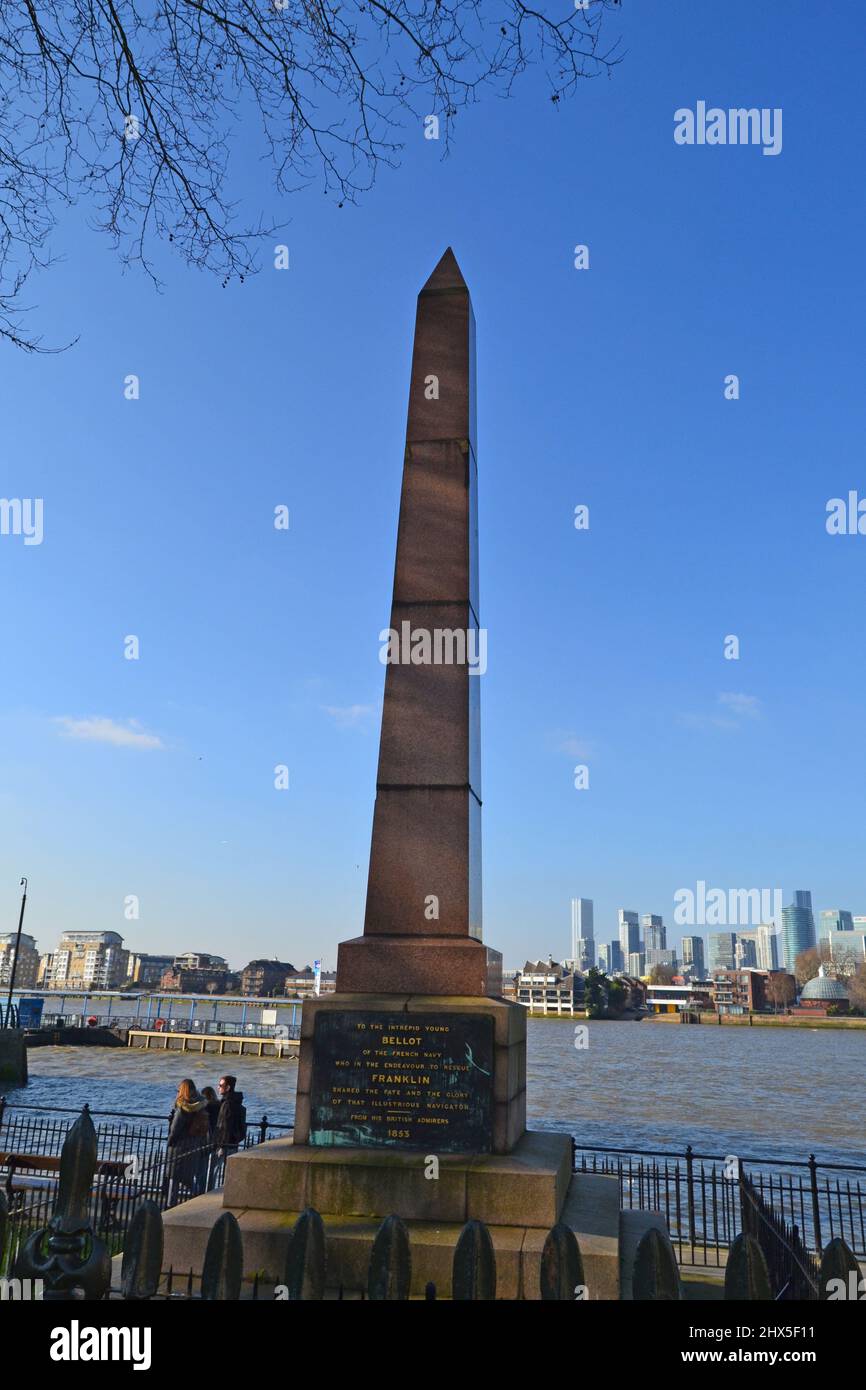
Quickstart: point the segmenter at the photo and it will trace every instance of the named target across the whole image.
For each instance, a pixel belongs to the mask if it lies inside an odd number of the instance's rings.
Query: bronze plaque
[[[450,1014],[410,1015],[403,1013],[322,1010],[315,1017],[309,1144],[320,1146],[371,1146],[422,1150],[433,1153],[492,1151],[493,1019],[488,1015]]]

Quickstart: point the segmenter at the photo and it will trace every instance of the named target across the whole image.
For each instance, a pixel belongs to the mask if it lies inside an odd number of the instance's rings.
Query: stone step
[[[602,1175],[576,1174],[572,1179],[561,1216],[575,1231],[582,1253],[589,1299],[616,1299],[619,1295],[618,1220],[618,1181]],[[512,1224],[489,1225],[497,1262],[497,1299],[539,1299],[541,1255],[547,1231],[525,1225],[525,1216]],[[355,1296],[366,1287],[370,1251],[381,1221],[370,1217],[323,1214],[327,1240],[326,1282],[331,1293],[341,1286],[347,1296]],[[281,1283],[289,1240],[299,1211],[234,1207],[244,1242],[244,1268],[247,1279],[257,1272],[263,1284]],[[177,1275],[200,1271],[208,1236],[215,1221],[226,1209],[218,1192],[192,1199],[166,1213],[164,1268],[172,1267]],[[407,1220],[412,1260],[412,1296],[422,1298],[427,1282],[434,1282],[439,1298],[450,1298],[452,1260],[463,1223]]]
[[[571,1139],[565,1134],[527,1131],[510,1155],[443,1155],[431,1163],[432,1155],[385,1149],[299,1146],[290,1139],[274,1140],[239,1153],[228,1160],[224,1204],[230,1207],[299,1211],[310,1206],[323,1215],[383,1217],[396,1212],[405,1219],[462,1223],[473,1218],[492,1225],[536,1226],[547,1231],[559,1218],[571,1178]]]

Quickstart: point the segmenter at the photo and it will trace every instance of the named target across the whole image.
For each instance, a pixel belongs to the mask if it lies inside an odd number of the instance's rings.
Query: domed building
[[[826,974],[822,964],[817,976],[808,981],[803,988],[799,1001],[800,1007],[813,1013],[826,1014],[831,1007],[837,1012],[847,1012],[849,1007],[848,989],[842,981]]]

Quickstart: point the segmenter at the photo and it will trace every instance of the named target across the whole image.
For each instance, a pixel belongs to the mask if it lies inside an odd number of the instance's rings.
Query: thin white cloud
[[[718,697],[718,701],[736,716],[754,719],[760,717],[761,709],[761,703],[758,697],[740,693],[721,693]]]
[[[104,717],[92,717],[78,720],[64,715],[55,721],[62,726],[64,734],[68,737],[83,740],[109,744],[114,746],[142,749],[163,749],[165,746],[159,736],[144,731],[138,721],[131,719],[123,723]]]
[[[356,704],[346,707],[323,706],[324,711],[332,718],[338,727],[344,729],[360,727],[378,714],[378,706]]]
[[[567,733],[560,731],[555,734],[557,751],[564,753],[571,757],[590,757],[592,750],[591,743],[578,737],[573,733]]]
[[[679,722],[687,727],[703,729],[714,728],[729,730],[739,730],[746,720],[758,720],[761,716],[761,702],[758,697],[741,693],[723,692],[718,695],[716,703],[721,709],[708,714],[683,713],[678,716]]]

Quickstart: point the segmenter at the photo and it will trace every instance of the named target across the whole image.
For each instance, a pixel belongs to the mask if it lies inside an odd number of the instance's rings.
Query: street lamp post
[[[23,889],[14,955],[10,975],[10,981],[6,1012],[6,1027],[10,1026],[10,1022],[12,1015],[12,1002],[15,979],[17,971],[24,913],[26,904],[28,880],[23,876],[19,882]]]

